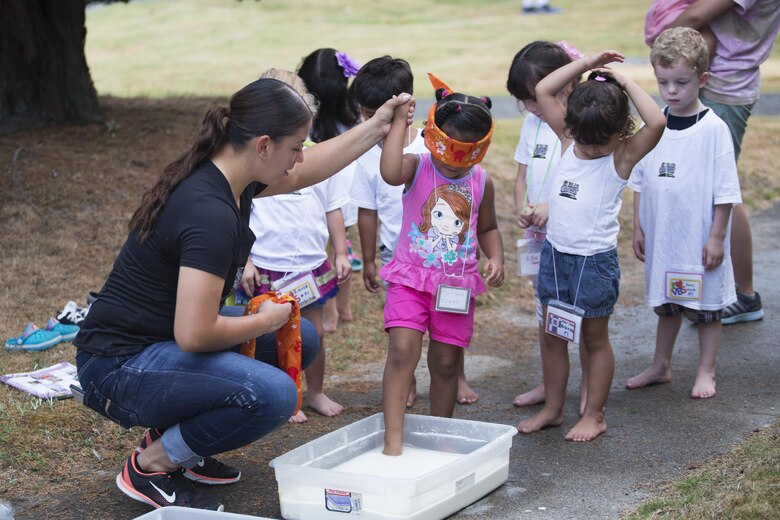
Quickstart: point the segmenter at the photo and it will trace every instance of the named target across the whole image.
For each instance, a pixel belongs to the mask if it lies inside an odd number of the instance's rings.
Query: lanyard
[[[572,305],[576,307],[577,300],[585,265],[590,254],[592,244],[596,231],[600,214],[607,177],[606,173],[603,177],[600,197],[598,203],[598,208],[592,232],[588,244],[588,250],[584,258],[575,293],[574,299]],[[556,298],[560,300],[557,276],[557,271],[555,259],[555,247],[552,247],[553,264],[556,289]],[[574,148],[575,144],[572,144],[571,154],[574,154]]]
[[[464,239],[464,244],[469,243],[472,236],[471,227],[473,215],[474,195],[474,191],[472,188],[472,171],[471,168],[467,174],[468,178],[465,182],[467,183],[470,196],[469,205],[469,220],[466,235]],[[448,273],[445,267],[446,263],[442,255],[441,265],[443,274],[448,277],[463,278],[465,271],[465,267],[468,256],[468,249],[466,249],[462,261],[460,274],[456,273]],[[432,172],[434,187],[434,198],[438,201],[438,187],[436,175],[437,169],[433,164]],[[448,242],[442,237],[447,248],[447,252],[449,252]],[[457,257],[457,251],[458,245],[456,245],[453,251]],[[448,183],[449,186],[461,183]]]
[[[540,128],[543,121],[539,119],[534,140],[529,167],[527,174],[526,187],[523,204],[523,209],[525,209],[529,201],[528,193],[529,179],[533,177],[534,165],[534,156],[538,142],[538,136],[540,132]],[[546,170],[537,196],[535,204],[540,200],[552,165],[554,155],[557,149],[560,140],[556,139],[554,146],[550,155]]]

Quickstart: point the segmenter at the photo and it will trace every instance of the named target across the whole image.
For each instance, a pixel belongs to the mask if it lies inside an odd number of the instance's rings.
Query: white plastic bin
[[[273,520],[266,517],[262,517],[231,513],[211,511],[181,507],[172,506],[157,509],[135,518],[135,520]]]
[[[508,476],[509,453],[513,437],[518,432],[514,426],[473,421],[406,414],[403,445],[421,449],[459,455],[450,462],[416,476],[402,477],[341,471],[332,469],[367,452],[382,448],[384,441],[384,415],[379,413],[332,432],[299,447],[271,461],[277,479],[282,517],[288,520],[337,519],[344,520],[353,515],[365,519],[400,519],[427,520],[446,517],[479,499],[505,482]]]

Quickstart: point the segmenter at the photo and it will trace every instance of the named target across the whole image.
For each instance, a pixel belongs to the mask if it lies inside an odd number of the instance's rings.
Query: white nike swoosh
[[[196,464],[199,467],[204,467],[205,465],[205,461],[206,460],[202,459]]]
[[[153,488],[154,487],[169,504],[173,504],[175,502],[176,498],[176,494],[174,491],[174,493],[170,495],[161,490],[160,488],[156,486],[153,482],[149,481],[149,482]]]

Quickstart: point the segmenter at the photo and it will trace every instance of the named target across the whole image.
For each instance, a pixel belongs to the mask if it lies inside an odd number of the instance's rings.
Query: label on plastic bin
[[[326,488],[324,491],[325,497],[325,507],[328,511],[359,515],[362,514],[362,494],[346,491]]]

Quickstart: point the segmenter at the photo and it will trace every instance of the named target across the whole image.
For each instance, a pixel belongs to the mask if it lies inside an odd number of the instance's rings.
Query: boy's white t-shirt
[[[514,155],[514,160],[520,164],[526,165],[527,202],[535,206],[549,201],[550,189],[557,165],[561,157],[561,148],[560,141],[555,133],[545,121],[529,112],[524,119],[518,143]],[[538,231],[544,232],[546,227]]]
[[[358,217],[358,207],[351,192],[354,180],[356,168],[356,161],[354,161],[333,176],[336,182],[345,187],[350,197],[347,203],[342,206],[342,212],[345,228],[356,224]]]
[[[691,309],[704,310],[719,310],[737,300],[729,247],[730,221],[724,242],[724,257],[721,265],[711,270],[703,270],[702,252],[710,234],[714,212],[714,205],[742,203],[732,140],[728,127],[712,110],[708,110],[695,125],[683,130],[665,130],[659,144],[637,164],[632,172],[629,184],[632,190],[640,193],[639,219],[645,240],[645,275],[647,304],[654,307],[667,303],[677,303]],[[702,300],[682,300],[668,298],[666,294],[666,272],[703,273]]]
[[[379,229],[380,243],[390,250],[394,250],[400,231],[402,219],[402,197],[404,186],[393,186],[387,183],[382,179],[380,171],[380,162],[382,147],[376,145],[356,160],[357,165],[352,187],[353,200],[359,208],[376,210],[380,222]],[[427,151],[419,129],[415,129],[417,134],[410,144],[403,149],[403,153],[419,154]]]
[[[256,236],[249,258],[256,267],[287,273],[309,271],[317,268],[327,259],[326,248],[329,236],[326,213],[343,207],[349,200],[349,187],[333,176],[312,186],[290,193],[254,199],[250,216],[250,227]]]

